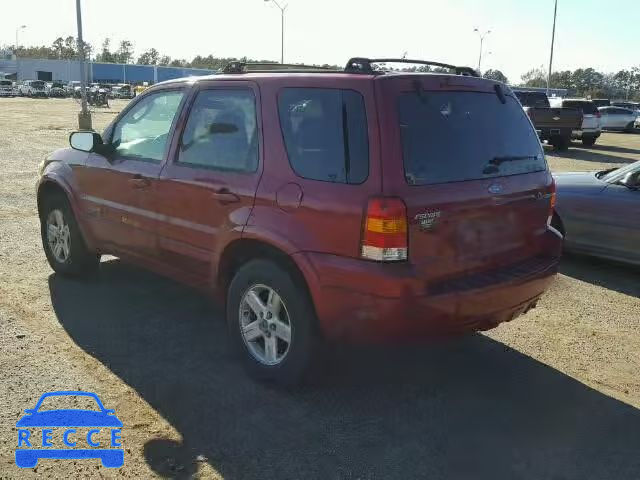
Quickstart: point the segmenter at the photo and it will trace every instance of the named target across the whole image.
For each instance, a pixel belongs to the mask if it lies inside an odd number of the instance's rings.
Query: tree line
[[[551,78],[551,87],[568,89],[572,95],[596,98],[624,98],[640,100],[640,65],[629,70],[621,70],[615,73],[603,73],[591,68],[580,68],[573,71],[568,70],[553,72]],[[211,54],[205,56],[197,55],[190,60],[182,58],[172,58],[152,48],[135,57],[133,43],[125,39],[113,46],[110,38],[106,38],[98,50],[86,41],[84,45],[85,58],[96,62],[111,63],[133,63],[145,65],[153,65],[216,70],[233,61],[252,62],[256,61],[278,63],[272,60],[256,60],[245,57],[240,58],[230,57],[216,57]],[[3,49],[15,51],[20,58],[78,59],[78,47],[76,39],[71,35],[65,38],[59,37],[49,46],[18,47],[16,51],[13,46],[8,46]],[[547,73],[543,66],[529,70],[523,75],[518,86],[531,87],[547,87]],[[483,77],[509,83],[509,79],[499,69],[491,69],[484,72]],[[401,69],[405,71],[439,71],[425,66]],[[325,64],[321,67],[340,68],[336,65]]]

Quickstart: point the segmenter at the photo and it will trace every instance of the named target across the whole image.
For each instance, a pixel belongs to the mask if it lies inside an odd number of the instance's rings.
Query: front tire
[[[233,341],[238,350],[249,373],[257,379],[272,381],[284,385],[293,385],[300,381],[310,365],[316,349],[317,339],[315,313],[310,299],[305,289],[284,269],[271,260],[257,259],[247,263],[238,270],[233,279],[228,290],[226,312],[229,331]]]
[[[68,276],[87,276],[94,273],[98,269],[100,256],[88,249],[68,201],[62,194],[54,194],[44,199],[44,204],[40,213],[42,242],[46,257],[52,269],[57,273]]]
[[[597,139],[594,137],[583,137],[582,140],[582,144],[589,147],[595,145]]]

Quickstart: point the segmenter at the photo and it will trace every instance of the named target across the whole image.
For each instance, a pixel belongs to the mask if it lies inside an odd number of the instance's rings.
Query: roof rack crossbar
[[[270,62],[244,62],[238,61],[236,62],[230,62],[223,67],[222,72],[228,74],[235,74],[251,72],[258,72],[262,73],[269,72],[335,72],[336,70],[326,67],[305,65],[285,64]]]
[[[458,75],[480,77],[477,71],[470,67],[458,66],[432,61],[407,59],[403,58],[375,58],[355,57],[350,59],[345,67],[345,71],[349,72],[373,74],[380,73],[382,71],[373,69],[372,64],[377,63],[400,63],[422,65],[433,66],[453,70]]]

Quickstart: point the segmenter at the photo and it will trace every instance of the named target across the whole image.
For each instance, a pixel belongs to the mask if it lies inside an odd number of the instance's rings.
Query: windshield
[[[31,86],[35,88],[44,88],[45,84],[45,82],[43,81],[33,81],[32,83],[31,81]]]
[[[11,86],[13,82],[5,80],[0,80],[0,85],[5,86]]]
[[[549,102],[548,98],[545,93],[533,92],[524,92],[518,91],[514,92],[516,96],[519,100],[522,105],[526,107],[543,108],[549,108]]]
[[[598,113],[598,109],[594,103],[589,101],[571,100],[565,100],[562,104],[563,108],[571,108],[581,110],[583,114],[589,114],[593,115]]]
[[[623,179],[628,173],[640,170],[640,161],[639,161],[623,167],[619,168],[608,173],[602,176],[601,179],[609,183],[615,183]]]
[[[505,105],[495,93],[457,92],[413,92],[401,94],[399,98],[399,118],[406,180],[409,184],[420,185],[464,181],[542,171],[546,169],[546,163],[540,142],[525,113],[513,97],[507,95]]]

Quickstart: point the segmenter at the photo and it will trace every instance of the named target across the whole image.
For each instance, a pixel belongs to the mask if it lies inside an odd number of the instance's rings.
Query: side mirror
[[[101,145],[103,144],[101,136],[98,133],[90,131],[77,131],[70,134],[69,140],[70,146],[74,149],[81,151],[88,152],[92,152],[97,145]]]
[[[632,189],[636,189],[640,188],[640,171],[636,171],[634,172],[630,172],[625,175],[620,183],[621,183],[627,187]]]

